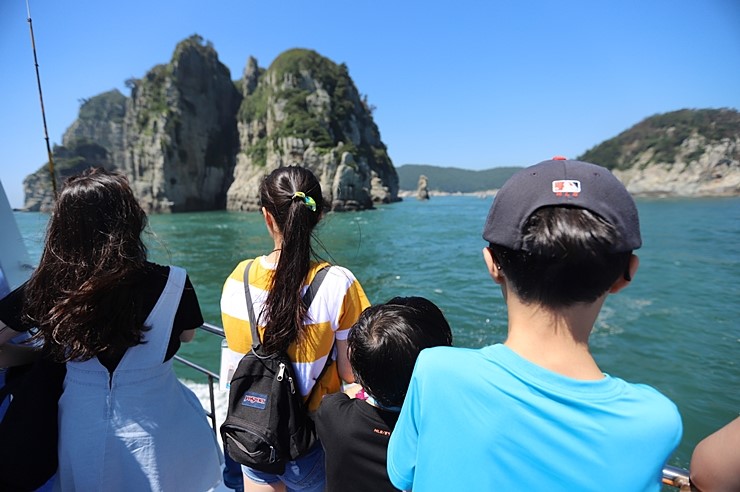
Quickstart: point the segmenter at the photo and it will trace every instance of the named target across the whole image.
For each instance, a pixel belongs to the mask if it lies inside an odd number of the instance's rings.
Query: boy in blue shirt
[[[631,195],[609,170],[593,164],[556,158],[520,171],[506,182],[494,199],[482,235],[489,244],[482,252],[490,276],[501,287],[508,311],[508,335],[505,342],[477,350],[445,347],[426,350],[419,356],[396,428],[389,441],[387,470],[395,487],[416,492],[457,490],[654,491],[660,490],[661,469],[681,439],[682,425],[676,406],[652,387],[626,382],[601,372],[589,350],[588,339],[605,298],[627,286],[637,270],[638,260],[631,252],[642,245],[637,210]]]

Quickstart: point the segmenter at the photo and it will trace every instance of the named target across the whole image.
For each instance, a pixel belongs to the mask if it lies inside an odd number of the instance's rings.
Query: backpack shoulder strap
[[[330,268],[330,265],[326,265],[319,270],[314,277],[311,282],[307,290],[302,299],[304,303],[304,305],[308,308],[311,304],[314,298],[325,278]]]
[[[248,276],[253,260],[250,260],[245,268],[243,276],[243,282],[245,291],[245,295],[252,337],[252,348],[256,351],[260,348],[261,342],[257,328],[257,322],[250,293]],[[329,270],[330,265],[326,265],[318,271],[312,280],[307,290],[302,299],[304,305],[308,308],[315,297]]]
[[[248,275],[249,277],[249,271],[253,262],[251,259],[247,265],[246,265],[243,276],[243,282],[250,326],[252,338],[252,348],[256,353],[259,349],[261,342],[257,328],[257,322],[253,307],[252,299],[250,293]]]
[[[331,265],[326,265],[319,270],[315,276],[303,298],[305,304],[308,308],[329,271]],[[317,385],[318,381],[322,378],[332,361],[332,354],[337,341],[335,340],[328,354],[326,362],[319,375],[315,379],[315,383],[311,390],[307,396],[306,401],[310,400]]]

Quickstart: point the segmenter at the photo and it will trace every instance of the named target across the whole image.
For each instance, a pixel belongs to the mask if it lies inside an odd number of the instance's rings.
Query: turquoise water
[[[687,467],[694,444],[739,414],[740,404],[740,198],[638,201],[645,246],[637,252],[642,262],[632,285],[608,299],[591,337],[593,353],[603,371],[630,381],[647,383],[659,389],[677,404],[684,420],[684,438],[670,464]],[[506,313],[501,293],[488,275],[481,256],[481,231],[491,200],[458,195],[421,202],[411,199],[366,212],[327,215],[317,233],[327,252],[324,257],[351,269],[360,280],[372,302],[381,302],[397,295],[422,295],[441,306],[453,327],[456,346],[478,347],[505,339]],[[241,259],[271,251],[272,244],[259,213],[206,212],[151,216],[148,243],[153,261],[185,266],[198,293],[205,319],[220,326],[219,295],[224,279]],[[40,256],[46,215],[17,212],[16,217],[34,262]],[[201,333],[193,343],[184,345],[180,353],[214,370],[218,368],[219,340]]]

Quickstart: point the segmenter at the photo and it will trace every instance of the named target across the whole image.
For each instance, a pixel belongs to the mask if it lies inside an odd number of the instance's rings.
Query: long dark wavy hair
[[[58,361],[87,360],[105,351],[120,353],[141,342],[144,328],[138,300],[131,288],[141,277],[146,267],[147,251],[141,236],[147,222],[146,215],[134,196],[124,175],[93,167],[78,175],[68,178],[56,201],[47,231],[44,249],[38,266],[26,286],[23,312],[26,320],[38,327],[51,357]]]
[[[282,235],[281,250],[263,312],[266,316],[265,334],[263,344],[265,351],[269,353],[284,350],[301,335],[306,308],[301,299],[301,289],[309,271],[311,258],[315,256],[312,247],[313,230],[320,220],[324,207],[324,202],[319,182],[312,172],[302,167],[293,166],[278,168],[265,177],[260,187],[260,195],[261,203],[272,215]],[[299,191],[315,201],[315,211],[306,205],[304,198],[294,195]]]

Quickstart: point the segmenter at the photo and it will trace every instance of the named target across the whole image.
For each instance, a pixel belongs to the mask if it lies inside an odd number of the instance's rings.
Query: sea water
[[[693,447],[703,437],[739,415],[740,404],[740,198],[638,200],[644,246],[637,252],[641,264],[632,284],[618,294],[608,297],[591,336],[592,351],[602,371],[626,380],[653,385],[676,403],[684,421],[684,437],[670,464],[687,468]],[[489,277],[480,252],[485,244],[480,234],[492,199],[469,196],[448,196],[421,202],[412,198],[365,212],[328,214],[317,228],[317,251],[327,260],[348,267],[359,279],[372,303],[382,302],[399,295],[425,296],[440,306],[453,328],[455,346],[478,347],[503,341],[506,334],[506,311],[500,290]],[[260,214],[218,211],[151,216],[147,242],[153,262],[185,266],[195,287],[206,322],[220,325],[219,298],[224,280],[239,261],[272,251],[273,245]],[[192,344],[184,344],[179,353],[216,372],[219,366],[220,339],[200,332]],[[47,215],[33,213],[15,213],[33,261],[40,257]],[[178,369],[187,378],[198,378],[184,369]]]

